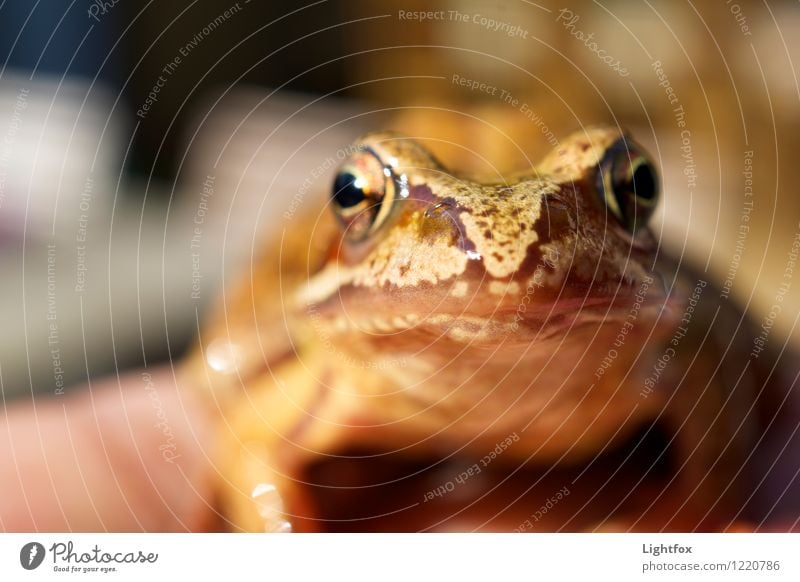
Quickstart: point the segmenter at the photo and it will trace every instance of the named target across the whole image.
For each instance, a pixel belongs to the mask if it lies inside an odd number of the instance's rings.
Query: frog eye
[[[634,234],[646,225],[656,206],[658,199],[659,187],[657,173],[648,157],[638,145],[629,140],[622,138],[607,149],[601,161],[597,187],[600,195],[608,208],[628,231]]]
[[[369,151],[363,151],[354,155],[341,166],[333,184],[332,203],[336,216],[344,229],[347,237],[352,240],[362,240],[377,229],[385,220],[389,213],[395,190],[395,183],[390,169],[384,165],[376,155]]]

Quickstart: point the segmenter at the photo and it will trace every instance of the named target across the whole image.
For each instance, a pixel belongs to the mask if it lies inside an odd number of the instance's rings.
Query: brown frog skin
[[[643,150],[616,128],[591,127],[566,138],[532,170],[492,182],[456,175],[444,168],[417,142],[392,133],[373,133],[359,140],[341,169],[328,205],[297,217],[217,309],[184,371],[184,384],[203,387],[220,413],[220,511],[229,529],[256,531],[469,531],[718,530],[743,527],[745,501],[751,492],[742,467],[759,436],[754,405],[765,382],[761,365],[737,366],[750,348],[730,341],[741,331],[742,317],[706,282],[665,259],[646,224],[659,195],[656,171]]]

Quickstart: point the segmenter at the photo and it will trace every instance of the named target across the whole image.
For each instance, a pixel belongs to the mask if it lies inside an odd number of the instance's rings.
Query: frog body
[[[658,180],[651,160],[631,138],[616,128],[594,127],[567,137],[532,170],[490,182],[457,175],[444,168],[417,141],[392,133],[371,133],[355,144],[339,172],[328,207],[311,211],[286,229],[211,318],[186,369],[185,383],[203,387],[221,414],[219,448],[222,510],[231,528],[255,531],[497,530],[538,531],[723,529],[731,526],[742,503],[741,467],[758,434],[751,414],[763,371],[752,365],[737,380],[729,373],[743,349],[731,343],[742,317],[709,283],[663,255],[646,223],[658,199]]]

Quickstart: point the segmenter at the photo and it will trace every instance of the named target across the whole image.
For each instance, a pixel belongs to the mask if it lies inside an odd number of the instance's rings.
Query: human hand
[[[213,468],[209,456],[210,422],[201,405],[192,395],[178,391],[172,369],[165,367],[147,372],[135,372],[97,382],[84,389],[77,387],[64,396],[37,396],[9,403],[0,414],[0,529],[7,531],[206,531],[215,525],[212,497]]]

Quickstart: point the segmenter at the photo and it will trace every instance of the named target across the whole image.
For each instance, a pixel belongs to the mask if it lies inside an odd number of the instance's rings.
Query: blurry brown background
[[[732,293],[759,321],[773,305],[800,218],[798,144],[800,132],[800,5],[794,1],[639,2],[423,1],[416,0],[319,2],[302,5],[287,0],[265,3],[206,0],[142,7],[119,3],[94,21],[81,6],[75,19],[79,37],[92,25],[87,51],[105,57],[88,62],[81,73],[36,59],[52,52],[6,47],[12,65],[0,78],[0,95],[9,121],[0,120],[0,131],[11,126],[22,88],[28,88],[9,158],[0,160],[6,203],[0,210],[5,237],[0,260],[8,291],[0,312],[7,324],[0,342],[0,360],[6,392],[54,389],[52,347],[49,342],[47,244],[57,245],[55,294],[61,355],[67,381],[180,355],[224,280],[234,277],[258,251],[268,230],[288,227],[281,214],[292,204],[325,195],[333,168],[314,180],[307,194],[300,186],[312,172],[362,130],[390,127],[425,140],[447,163],[489,175],[526,168],[567,133],[600,122],[628,127],[661,166],[664,196],[653,226],[665,246],[721,283],[728,277]],[[93,178],[85,290],[76,291],[78,224],[87,175]],[[799,343],[800,277],[797,273],[769,341],[778,342],[791,335]],[[190,243],[199,207],[204,212],[201,249],[202,294],[191,296],[192,277],[198,273]],[[191,46],[145,116],[136,116],[166,65]],[[752,197],[745,197],[746,153],[752,150]],[[52,172],[42,156],[41,143],[61,144],[52,151]],[[203,184],[213,176],[213,199],[203,200]],[[471,89],[453,80],[455,76],[486,87]],[[682,107],[684,127],[679,127],[676,107]],[[412,12],[435,13],[423,21]],[[752,200],[749,223],[742,215]],[[47,114],[58,102],[60,115]]]

